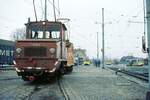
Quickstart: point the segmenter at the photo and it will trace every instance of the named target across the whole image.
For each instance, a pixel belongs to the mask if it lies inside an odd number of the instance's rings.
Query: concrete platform
[[[93,66],[76,66],[75,68],[74,66],[74,71],[70,74],[69,75],[65,75],[62,80],[66,90],[71,100],[146,100],[146,94],[148,90],[148,88],[144,87],[138,83],[134,81],[130,80],[119,75],[115,75],[115,72],[108,69],[105,69],[97,68]]]

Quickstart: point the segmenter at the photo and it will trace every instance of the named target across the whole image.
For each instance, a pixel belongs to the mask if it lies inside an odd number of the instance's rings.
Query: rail
[[[0,65],[0,70],[14,70],[14,65]]]
[[[7,81],[12,80],[22,79],[19,77],[14,77],[12,78],[6,78],[0,79],[0,81],[4,81],[9,80]]]
[[[146,73],[140,73],[128,71],[124,69],[121,69],[113,67],[109,67],[109,69],[116,71],[116,74],[119,72],[132,76],[142,80],[148,82],[148,74]]]
[[[66,100],[70,100],[69,94],[68,96],[66,89],[65,91],[65,89],[62,81],[60,80],[62,79],[57,78],[59,88],[65,99]]]

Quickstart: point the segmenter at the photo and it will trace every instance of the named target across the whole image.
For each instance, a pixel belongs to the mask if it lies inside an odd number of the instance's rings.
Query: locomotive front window
[[[43,38],[43,32],[41,31],[32,31],[32,39],[38,39]]]
[[[45,34],[47,39],[51,39],[51,38],[55,39],[59,39],[60,37],[60,31],[46,31]]]
[[[44,25],[40,23],[36,24],[38,23],[34,24],[36,23],[32,24],[31,23],[29,27],[28,25],[27,31],[27,35],[28,33],[27,38],[36,39],[52,39],[50,38],[55,39],[60,39],[61,37],[61,32],[62,28],[60,24],[57,24],[53,25],[55,24]]]
[[[60,38],[60,31],[52,31],[51,34],[52,38]]]
[[[32,36],[31,34],[33,40],[34,39],[43,39],[41,38],[45,39],[49,39],[53,38],[56,39],[60,39],[60,31],[47,31],[44,33],[43,31],[32,31]],[[45,34],[45,37],[44,35]]]

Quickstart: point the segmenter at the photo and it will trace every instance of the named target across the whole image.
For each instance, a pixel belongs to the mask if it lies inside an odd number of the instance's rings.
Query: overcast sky
[[[74,44],[75,48],[82,48],[87,50],[87,54],[91,57],[96,57],[96,38],[97,38],[96,34],[98,31],[99,35],[99,46],[101,50],[102,45],[101,43],[102,39],[101,33],[102,8],[104,8],[105,18],[105,47],[106,53],[105,55],[110,58],[117,58],[126,55],[142,56],[143,57],[146,55],[142,53],[141,49],[141,38],[143,34],[144,30],[143,15],[143,0],[59,0],[60,16],[60,17],[72,19],[71,20],[69,24],[70,26],[69,31],[70,29],[70,39]],[[0,38],[3,39],[11,39],[11,34],[16,28],[20,28],[24,27],[24,23],[26,23],[28,17],[31,17],[31,20],[35,20],[32,3],[32,0],[0,0]],[[42,10],[42,5],[44,5],[44,0],[41,0],[42,2],[39,0],[35,0],[36,2],[36,7],[38,15],[39,20],[43,19]],[[49,21],[54,19],[53,15],[52,6],[50,3],[53,0],[48,0],[48,17]],[[57,9],[58,7],[58,0],[55,0],[56,4]],[[139,23],[133,23],[135,22],[141,22]],[[99,24],[94,24],[97,22]],[[101,51],[100,52],[100,57],[101,55]],[[57,15],[58,17],[58,12]]]

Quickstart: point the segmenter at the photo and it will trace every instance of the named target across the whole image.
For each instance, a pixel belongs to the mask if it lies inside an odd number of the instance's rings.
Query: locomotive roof
[[[0,39],[0,45],[3,45],[14,46],[14,42],[13,41]]]
[[[32,42],[36,41],[40,42],[38,41],[43,42],[48,42],[46,41],[50,42],[48,41],[55,42],[62,41],[59,39],[33,39],[35,40],[31,39],[26,39],[24,40],[17,40],[17,42]]]
[[[49,26],[57,26],[52,28],[57,28],[57,27],[62,25],[65,31],[66,30],[67,30],[66,26],[64,26],[66,25],[60,22],[48,21],[36,21],[38,22],[35,21],[33,22],[29,22],[24,25],[28,26],[28,28],[34,27],[32,28],[34,28],[38,26],[39,26],[38,28],[45,28],[40,26],[43,26],[45,25],[46,27]],[[50,28],[51,28],[52,27],[50,27]]]

